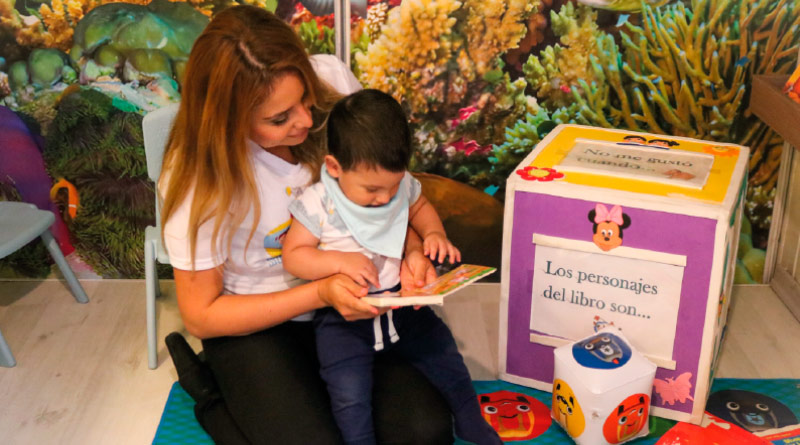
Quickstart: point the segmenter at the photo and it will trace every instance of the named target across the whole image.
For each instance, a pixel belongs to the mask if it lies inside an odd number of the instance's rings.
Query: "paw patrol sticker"
[[[650,399],[648,395],[644,394],[634,394],[622,401],[606,420],[603,427],[603,434],[607,442],[611,444],[618,444],[633,438],[642,431],[647,423],[649,413]]]
[[[552,401],[552,416],[566,431],[572,438],[577,438],[583,433],[586,423],[582,408],[570,386],[564,381],[560,379],[555,379],[553,384]]]
[[[529,440],[537,437],[546,431],[550,426],[552,422],[549,409],[545,404],[530,396],[505,390],[480,395],[478,397],[484,419],[495,429],[503,441],[516,441]]]
[[[630,347],[624,340],[613,334],[606,332],[602,332],[577,343],[573,347],[573,356],[578,363],[584,367],[596,369],[615,369],[625,365],[630,358],[632,353]]]
[[[798,419],[788,407],[779,401],[766,395],[749,391],[731,389],[714,392],[709,398],[706,410],[723,420],[730,422],[750,432],[755,433],[798,423]]]

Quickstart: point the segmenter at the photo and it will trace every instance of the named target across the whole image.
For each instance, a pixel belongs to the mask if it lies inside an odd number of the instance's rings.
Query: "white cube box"
[[[650,407],[650,394],[656,370],[656,366],[633,348],[617,329],[605,328],[594,335],[555,349],[554,354],[555,367],[551,410],[552,416],[579,445],[620,444],[648,434],[648,419]]]
[[[747,147],[686,138],[563,124],[550,132],[509,177],[506,190],[501,288],[499,361],[500,379],[550,392],[553,388],[554,348],[582,339],[609,324],[621,329],[636,349],[658,366],[651,395],[652,415],[694,423],[701,422],[724,330],[732,287],[749,156]]]

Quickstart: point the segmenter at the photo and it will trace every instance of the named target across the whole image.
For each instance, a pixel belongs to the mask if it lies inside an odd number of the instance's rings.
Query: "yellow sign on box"
[[[538,168],[548,168],[564,174],[562,181],[573,184],[671,197],[683,197],[721,204],[724,200],[742,149],[739,145],[712,142],[686,138],[573,125],[558,127],[536,147],[538,153],[529,165]]]

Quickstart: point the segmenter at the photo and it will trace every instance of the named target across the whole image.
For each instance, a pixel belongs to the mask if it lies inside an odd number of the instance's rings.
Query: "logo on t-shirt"
[[[291,218],[273,229],[265,236],[263,245],[268,255],[272,258],[280,257],[282,252],[282,241],[286,234],[291,223]]]

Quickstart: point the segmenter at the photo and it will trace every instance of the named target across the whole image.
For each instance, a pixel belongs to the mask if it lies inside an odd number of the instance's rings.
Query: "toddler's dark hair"
[[[407,169],[411,156],[410,132],[406,116],[398,102],[390,95],[375,89],[363,89],[339,100],[334,106],[328,118],[327,127],[328,151],[339,163],[344,170],[350,170],[361,164],[371,167],[378,167],[393,172],[399,172]]]

